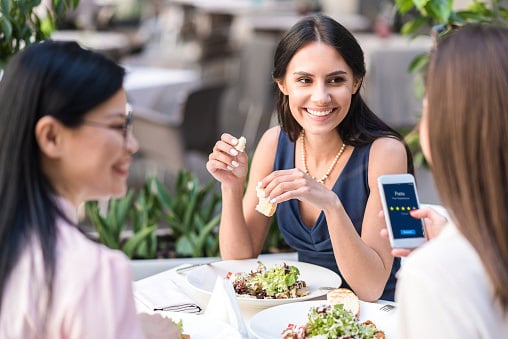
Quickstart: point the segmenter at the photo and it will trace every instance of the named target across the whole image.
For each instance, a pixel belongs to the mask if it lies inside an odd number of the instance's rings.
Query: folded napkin
[[[134,282],[134,292],[136,299],[149,308],[154,311],[165,311],[182,312],[200,314],[202,311],[201,307],[191,298],[181,291],[177,285],[170,279],[160,280],[162,279],[152,279],[148,278]]]
[[[248,333],[231,281],[217,276],[216,282],[205,312],[205,316],[224,322],[230,325],[240,333],[243,338],[248,338]]]

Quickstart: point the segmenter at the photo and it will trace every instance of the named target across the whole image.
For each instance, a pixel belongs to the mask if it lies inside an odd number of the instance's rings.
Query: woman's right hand
[[[415,218],[424,220],[426,234],[428,241],[438,236],[441,231],[445,226],[449,220],[445,216],[439,213],[434,209],[430,207],[422,207],[422,208],[415,210],[410,211],[411,216]],[[395,248],[392,251],[392,255],[399,257],[406,257],[411,253],[413,249]],[[388,238],[388,232],[386,228],[381,230],[381,235],[386,238]],[[380,217],[384,217],[382,210],[380,213]]]
[[[238,151],[235,147],[238,143],[238,139],[227,133],[223,133],[219,141],[217,141],[210,155],[206,167],[208,171],[213,177],[224,185],[235,185],[240,183],[243,184],[247,176],[248,170],[248,157],[244,151]]]

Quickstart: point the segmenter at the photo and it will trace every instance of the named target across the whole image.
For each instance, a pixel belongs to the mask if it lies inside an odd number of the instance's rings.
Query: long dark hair
[[[24,249],[33,238],[39,242],[44,260],[45,278],[51,301],[53,279],[56,263],[55,247],[57,238],[56,219],[64,216],[56,203],[53,188],[41,169],[40,152],[35,136],[35,125],[42,116],[51,115],[70,128],[79,126],[86,112],[106,101],[122,88],[125,70],[121,67],[105,57],[82,48],[76,42],[61,42],[45,41],[27,47],[10,61],[0,82],[0,200],[2,204],[0,211],[0,308],[7,282]]]
[[[508,197],[508,115],[508,100],[506,94],[508,90],[508,28],[485,24],[469,24],[448,35],[440,41],[432,56],[427,76],[427,89],[428,105],[427,116],[430,151],[432,160],[432,170],[443,205],[449,208],[458,228],[475,249],[483,264],[492,284],[494,293],[504,309],[508,313],[508,211],[506,205]]]
[[[335,48],[352,70],[354,78],[358,81],[362,81],[366,73],[363,51],[354,37],[346,28],[330,17],[319,14],[313,14],[302,19],[283,35],[275,51],[274,60],[274,69],[272,75],[274,79],[282,79],[285,75],[287,67],[295,53],[310,42],[321,41]],[[370,143],[382,136],[392,137],[403,141],[402,135],[390,127],[372,112],[362,98],[358,90],[352,97],[349,111],[345,118],[337,127],[338,132],[345,144],[355,146],[362,146]],[[286,133],[291,141],[296,141],[302,129],[291,113],[288,98],[281,91],[277,90],[276,99],[276,105],[278,120],[282,130]],[[412,156],[408,146],[404,142],[407,154],[407,168],[410,173],[414,173]]]

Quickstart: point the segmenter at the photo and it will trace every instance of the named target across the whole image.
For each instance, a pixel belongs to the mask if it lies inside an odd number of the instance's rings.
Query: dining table
[[[164,116],[169,123],[175,126],[179,126],[183,120],[182,112],[181,108],[186,98],[188,92],[199,85],[201,81],[199,72],[193,69],[170,68],[149,66],[133,65],[123,65],[126,70],[126,74],[124,85],[128,100],[131,105],[144,108]]]
[[[217,258],[209,261],[204,257],[202,261],[193,261],[189,264],[185,263],[153,275],[133,282],[136,306],[139,313],[157,313],[174,320],[183,320],[184,333],[191,334],[192,339],[234,338],[247,339],[266,339],[262,333],[270,333],[270,339],[277,336],[279,330],[274,327],[274,323],[282,321],[278,317],[290,319],[288,314],[294,312],[301,312],[309,305],[320,305],[326,303],[326,292],[316,297],[293,303],[285,303],[277,306],[264,308],[253,307],[250,303],[238,303],[239,299],[226,292],[220,281],[227,281],[221,277],[217,277],[217,281],[210,281],[211,286],[202,286],[198,289],[193,281],[197,275],[203,274],[194,271],[205,265],[212,266],[215,272],[225,262]],[[378,328],[385,331],[387,339],[394,338],[396,314],[396,306],[394,302],[382,300],[372,303],[361,302],[361,312],[365,312],[366,317],[374,316],[373,320]],[[277,254],[262,254],[256,260],[263,262],[286,262],[290,263],[298,261],[296,253],[281,253]],[[213,294],[204,293],[203,289],[213,290]],[[279,307],[285,314],[280,314],[276,312]],[[299,317],[305,316],[299,313]]]

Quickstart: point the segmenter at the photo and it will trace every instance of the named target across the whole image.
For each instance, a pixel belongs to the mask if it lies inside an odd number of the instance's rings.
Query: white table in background
[[[363,84],[364,96],[368,105],[377,115],[394,128],[413,126],[417,123],[421,110],[421,99],[417,97],[416,92],[415,75],[408,72],[408,68],[414,58],[419,55],[430,50],[432,42],[430,38],[424,36],[414,39],[398,34],[393,34],[385,38],[372,34],[354,34],[362,48],[364,52],[367,69],[367,74]]]
[[[156,172],[163,171],[168,171],[176,174],[184,165],[182,137],[180,127],[183,120],[183,105],[190,90],[201,83],[199,73],[193,70],[161,68],[157,67],[125,65],[127,73],[124,83],[128,101],[132,105],[134,114],[134,132],[140,147],[140,151],[146,164],[154,168]]]
[[[57,30],[51,34],[51,39],[57,41],[75,41],[83,47],[99,53],[107,55],[116,60],[117,60],[129,53],[131,48],[129,39],[125,34],[117,32],[96,31],[90,30]]]
[[[176,69],[142,66],[133,66],[125,65],[127,73],[124,83],[124,87],[127,93],[128,101],[134,106],[145,108],[152,111],[157,112],[167,117],[172,124],[176,126],[180,125],[183,119],[181,109],[183,103],[189,90],[200,84],[200,77],[197,71],[185,69]]]

